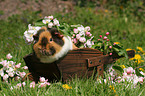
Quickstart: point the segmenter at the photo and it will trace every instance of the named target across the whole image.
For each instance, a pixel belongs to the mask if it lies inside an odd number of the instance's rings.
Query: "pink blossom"
[[[74,43],[77,43],[77,39],[75,37],[73,40]]]
[[[129,68],[124,68],[125,72],[128,74],[132,74],[134,71],[132,67],[127,67]]]
[[[109,39],[106,40],[109,41]]]
[[[100,41],[100,39],[97,40]]]
[[[78,33],[78,29],[74,28],[73,30],[76,35]]]
[[[112,49],[112,46],[109,46],[110,49]]]
[[[102,38],[102,35],[99,35],[100,38]]]
[[[91,35],[93,34],[89,34],[89,37],[93,36]]]
[[[15,68],[20,68],[21,64],[20,62],[19,64],[15,65]]]
[[[80,34],[77,34],[76,37],[79,41],[80,38]]]
[[[74,33],[72,37],[75,37],[75,35]]]
[[[125,72],[124,71],[123,76],[126,76],[128,74]]]
[[[8,59],[11,59],[12,57],[12,55],[10,53],[6,55],[7,60]]]
[[[27,84],[25,82],[22,83],[23,87]]]
[[[26,66],[22,67],[23,69],[27,70],[28,68],[29,67]]]
[[[44,77],[40,77],[40,79],[39,79],[41,83],[45,82],[45,78]]]
[[[49,85],[47,86],[52,85],[48,82],[46,82],[46,85]]]
[[[8,74],[10,77],[14,77],[14,73],[13,72],[9,72]]]
[[[51,21],[48,25],[48,28],[52,28],[53,24]]]
[[[80,37],[79,41],[83,43],[87,40],[86,39],[85,37]]]
[[[22,78],[27,74],[25,72],[20,72],[20,77]]]
[[[112,44],[115,45],[116,45],[116,43]]]
[[[3,80],[7,81],[5,80],[7,80],[9,76],[6,74],[3,76]]]
[[[42,87],[40,88],[45,87],[46,87],[46,84],[44,83],[40,83],[39,87]]]
[[[107,39],[107,35],[106,37],[105,35],[103,39],[106,40]]]
[[[109,55],[112,55],[112,53],[109,53]]]
[[[107,36],[111,33],[107,32],[106,35]]]
[[[143,83],[144,78],[143,77],[139,77],[138,80],[140,83]]]
[[[88,36],[90,36],[91,33],[87,31],[86,34]]]
[[[35,88],[35,82],[34,81],[30,83],[30,88]]]
[[[1,63],[3,66],[8,68],[9,66],[7,60],[2,61]]]
[[[17,87],[21,87],[22,85],[23,84],[19,83],[15,86]]]
[[[16,81],[20,79],[19,75],[18,77],[17,75],[15,78]]]

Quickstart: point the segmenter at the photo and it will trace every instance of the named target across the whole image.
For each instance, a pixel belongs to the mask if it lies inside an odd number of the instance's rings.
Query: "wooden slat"
[[[71,77],[75,77],[76,74],[79,77],[87,76],[88,77],[92,76],[94,70],[94,76],[97,72],[99,76],[100,75],[103,74],[103,65],[105,64],[112,63],[114,59],[115,60],[119,58],[120,58],[117,54],[112,56],[112,57],[106,55],[102,55],[104,54],[98,50],[89,48],[79,48],[81,49],[76,49],[68,52],[68,54],[59,60],[55,62],[50,64],[46,63],[41,63],[36,57],[33,53],[28,55],[24,57],[24,60],[27,66],[28,66],[29,72],[31,72],[31,74],[29,76],[31,80],[35,80],[37,83],[40,77],[44,77],[50,81],[56,80],[60,80],[62,76],[64,81]],[[128,53],[129,57],[133,57],[135,53],[133,52],[135,51],[130,51],[126,53]],[[90,64],[90,61],[92,61],[92,64]],[[101,63],[100,61],[101,59]]]

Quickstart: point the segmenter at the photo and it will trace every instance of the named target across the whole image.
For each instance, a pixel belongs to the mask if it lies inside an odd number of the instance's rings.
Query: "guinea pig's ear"
[[[43,30],[47,31],[47,27],[43,27],[39,30]]]
[[[65,37],[61,34],[60,33],[56,28],[52,28],[51,27],[50,32],[52,35],[53,36],[60,37],[58,38],[62,38]]]
[[[34,35],[33,36],[34,40],[38,40],[39,38],[40,37],[36,34]]]

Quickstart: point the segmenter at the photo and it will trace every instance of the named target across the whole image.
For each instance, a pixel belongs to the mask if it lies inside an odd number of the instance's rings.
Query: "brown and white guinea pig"
[[[37,33],[37,34],[33,36],[34,38],[34,42],[35,42],[33,46],[33,48],[34,52],[38,59],[40,59],[40,62],[45,63],[51,63],[57,60],[67,54],[68,51],[73,49],[77,48],[72,42],[70,37],[68,36],[66,37],[60,34],[60,32],[55,28],[47,29],[46,27],[42,27]]]

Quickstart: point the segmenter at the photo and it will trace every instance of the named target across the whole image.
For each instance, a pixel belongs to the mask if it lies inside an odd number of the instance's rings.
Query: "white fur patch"
[[[52,56],[48,56],[41,58],[40,57],[40,62],[45,63],[51,63],[57,60],[67,54],[68,51],[73,49],[73,44],[70,37],[68,35],[67,37],[63,37],[64,40],[64,44],[60,52],[59,52]]]

